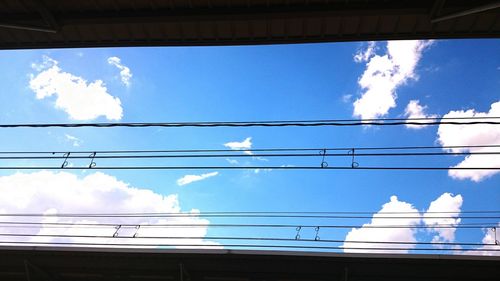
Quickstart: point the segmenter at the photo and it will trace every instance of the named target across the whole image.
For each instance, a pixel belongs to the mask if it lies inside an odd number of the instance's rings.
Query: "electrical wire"
[[[281,153],[235,154],[237,150],[141,150],[60,152],[66,155],[60,156],[0,156],[4,160],[71,159],[115,159],[172,158],[260,157],[340,157],[433,156],[484,155],[500,155],[498,151],[440,152],[353,153],[357,150],[457,149],[486,148],[500,147],[500,145],[476,145],[478,146],[406,147],[364,148],[320,148],[288,149],[284,148],[270,149],[251,149],[238,151],[267,152],[300,151],[323,151],[323,154],[307,153]],[[400,245],[398,247],[355,247],[302,245],[222,244],[224,245],[175,243],[171,244],[151,243],[104,243],[70,242],[0,241],[0,244],[59,245],[84,246],[153,247],[201,247],[258,248],[310,249],[337,250],[426,251],[454,250],[440,247],[432,248],[407,248],[402,245],[470,246],[483,247],[496,244],[461,242],[417,242],[395,241],[349,241],[329,239],[299,239],[275,237],[240,237],[218,236],[188,237],[164,236],[139,236],[135,237],[101,235],[34,234],[24,233],[0,233],[0,237],[32,237],[116,239],[204,240],[262,241],[310,243],[338,243]],[[375,125],[380,126],[413,125],[425,126],[432,125],[500,125],[499,117],[469,117],[465,118],[434,118],[341,120],[266,121],[248,122],[189,122],[167,123],[86,123],[54,124],[0,124],[0,128],[94,127],[108,128],[113,127],[281,127],[294,126],[307,127],[330,126],[356,126]],[[336,219],[371,219],[373,216],[365,216],[366,212],[236,212],[230,213],[216,212],[208,213],[139,213],[117,214],[0,214],[0,217],[9,217],[120,218],[166,218],[200,217],[235,218],[309,218]],[[355,169],[360,170],[500,170],[500,167],[391,167],[339,166],[335,167],[321,166],[123,166],[63,167],[3,166],[0,170],[12,169],[21,170],[41,169],[52,170],[56,169],[77,170],[83,169],[118,170],[167,170],[232,169],[331,170]],[[492,228],[484,223],[478,224],[415,226],[393,225],[366,226],[356,225],[302,225],[280,224],[160,224],[153,225],[139,224],[91,223],[73,224],[69,223],[15,222],[0,222],[0,228],[7,226],[20,228],[29,226],[56,227],[112,227],[116,229],[123,227],[207,227],[312,228],[357,228],[361,227],[382,228]],[[439,212],[425,218],[434,219],[500,219],[498,215],[484,215],[500,213],[500,211],[471,211],[470,214],[484,214],[463,216],[456,212]],[[421,219],[420,214],[402,213],[377,213],[377,219]],[[182,154],[158,155],[115,155],[119,153],[199,153],[201,152],[229,152],[234,154]],[[33,152],[25,151],[17,152],[7,151],[0,154],[36,154],[50,153],[54,154],[58,152]],[[500,247],[493,248],[466,248],[465,251],[500,251]],[[325,153],[329,150],[334,151],[342,150],[353,151],[348,153]],[[92,157],[75,155],[79,153],[93,153]],[[455,216],[446,216],[442,214],[458,214]],[[97,155],[108,153],[113,155]]]
[[[212,244],[196,243],[189,243],[189,241],[240,241],[244,244],[216,244],[212,246],[228,248],[262,248],[336,250],[369,250],[398,251],[402,250],[429,251],[444,251],[455,250],[455,246],[460,246],[462,251],[482,251],[486,252],[500,251],[495,235],[495,243],[459,242],[438,242],[378,241],[360,240],[346,241],[342,239],[319,238],[318,234],[321,229],[346,228],[381,228],[432,229],[449,228],[456,229],[461,228],[480,229],[491,228],[496,233],[497,226],[493,223],[474,223],[421,225],[374,225],[300,224],[236,224],[228,223],[212,224],[190,223],[167,223],[153,224],[149,223],[99,222],[84,222],[80,223],[64,222],[10,221],[0,221],[0,230],[6,227],[15,228],[14,232],[0,232],[0,237],[28,237],[31,241],[0,241],[0,244],[18,245],[45,246],[63,245],[70,246],[138,247],[188,247],[192,248],[204,247]],[[50,214],[34,213],[30,214],[22,213],[0,214],[1,217],[31,218],[35,217],[78,218],[171,218],[202,217],[235,218],[246,218],[250,217],[270,219],[283,218],[344,219],[373,218],[367,214],[376,215],[380,219],[422,219],[420,212],[364,212],[360,211],[350,212],[315,212],[245,211],[239,212],[227,211],[225,212],[179,213],[97,213],[86,214],[80,213],[74,214],[70,213]],[[198,227],[251,228],[292,229],[294,238],[270,235],[264,235],[259,237],[249,236],[214,236],[142,235],[140,231],[153,227],[161,227],[163,231],[174,228]],[[431,219],[499,219],[500,210],[467,210],[462,212],[442,211],[429,212],[425,217]],[[56,228],[68,230],[75,228],[82,228],[86,229],[86,234],[66,234],[60,231],[56,233],[26,233],[20,230],[27,227],[41,229]],[[300,230],[315,229],[315,238],[299,238]],[[94,226],[111,231],[108,235],[88,233]],[[37,241],[35,238],[78,239],[71,242],[55,241]],[[384,247],[353,247],[352,244],[377,245],[384,245]],[[349,246],[321,246],[332,243],[343,243]],[[256,241],[263,242],[275,242],[275,244],[248,244]],[[106,243],[99,241],[91,242],[95,239],[105,239]],[[432,248],[423,248],[414,246],[436,246]],[[127,241],[122,243],[116,243],[111,241]],[[288,245],[280,244],[285,242],[292,243]],[[135,234],[123,234],[131,231]],[[406,244],[412,247],[401,247]]]
[[[321,224],[315,225],[293,224],[208,224],[170,223],[149,224],[147,223],[88,223],[52,222],[28,222],[0,221],[0,228],[91,228],[109,228],[124,227],[157,228],[208,228],[212,227],[221,228],[295,228],[299,227],[304,228],[321,228],[326,229],[331,228],[350,229],[355,228],[394,229],[442,229],[453,228],[476,229],[495,228],[494,224],[477,223],[457,224],[410,225],[327,225]]]
[[[427,126],[430,125],[499,125],[500,121],[483,121],[486,120],[496,120],[500,118],[496,116],[490,117],[454,117],[432,118],[390,118],[368,119],[341,119],[319,120],[313,120],[259,121],[240,121],[222,122],[218,121],[212,122],[134,122],[112,123],[49,123],[0,124],[0,128],[37,128],[60,127],[72,128],[89,127],[98,127],[102,128],[117,127],[282,127],[293,126],[306,127],[329,126],[360,126],[373,125],[382,126],[405,125]],[[481,121],[449,121],[451,120],[483,120]],[[427,121],[425,122],[416,122],[418,121]]]
[[[500,148],[500,144],[484,144],[480,145],[465,145],[443,146],[403,146],[381,147],[347,147],[339,148],[341,147],[305,148],[277,148],[245,149],[241,150],[227,149],[182,149],[160,150],[99,150],[89,151],[91,150],[83,151],[0,151],[0,154],[64,154],[69,152],[71,154],[84,154],[88,155],[93,153],[100,154],[115,154],[120,153],[124,154],[143,153],[201,153],[224,152],[240,153],[241,152],[283,152],[287,151],[289,152],[293,151],[295,152],[300,151],[304,152],[311,151],[349,151],[356,150],[354,151],[365,150],[410,150],[433,149],[464,149],[487,148]]]
[[[0,170],[85,170],[89,169],[94,170],[252,170],[261,169],[284,170],[400,170],[429,171],[452,170],[491,170],[493,171],[500,170],[500,167],[434,167],[424,166],[420,167],[412,166],[405,167],[397,166],[358,166],[356,167],[348,166],[288,166],[282,165],[284,166],[91,166],[93,167],[85,166],[33,166],[0,166]]]
[[[70,218],[153,218],[175,218],[198,217],[236,218],[247,218],[251,217],[256,218],[313,218],[336,219],[370,219],[374,217],[371,215],[340,215],[318,214],[302,214],[298,213],[286,214],[288,213],[280,214],[229,213],[85,213],[62,213],[58,214],[20,213],[0,213],[0,217],[47,217]],[[424,218],[431,219],[500,219],[500,215],[466,216],[451,216],[438,215],[434,216],[427,216]],[[394,214],[387,215],[377,214],[376,218],[385,219],[419,219],[423,218],[419,214],[415,213],[415,215],[405,215],[397,216]]]
[[[205,211],[207,212],[186,213],[179,213],[181,214],[191,214],[195,215],[200,214],[419,214],[419,211],[384,211],[380,212],[372,211]],[[500,210],[466,210],[462,211],[428,211],[425,213],[438,214],[442,214],[479,213],[500,213]],[[122,214],[162,214],[180,214],[177,212],[164,212],[160,213],[119,213]]]
[[[313,153],[263,154],[182,154],[160,155],[113,155],[77,156],[71,156],[71,151],[69,156],[0,156],[0,160],[35,160],[66,159],[87,159],[91,158],[96,159],[139,159],[162,158],[241,158],[264,157],[319,157],[323,156],[328,157],[352,157],[353,155],[357,157],[389,157],[394,156],[398,157],[405,156],[450,156],[473,155],[500,155],[500,151],[488,151],[484,152],[424,152],[402,153],[358,153],[354,154],[350,153],[331,153],[317,154]]]
[[[500,170],[500,167],[431,167],[427,166],[415,167],[389,166],[360,166],[358,162],[354,162],[354,157],[412,157],[474,155],[500,155],[500,151],[437,152],[386,152],[382,153],[369,152],[355,153],[355,148],[350,149],[345,153],[329,153],[327,149],[314,149],[320,153],[269,153],[269,151],[278,151],[292,150],[310,152],[310,148],[297,148],[293,149],[260,149],[260,151],[268,151],[268,153],[242,153],[238,151],[228,150],[232,153],[216,154],[206,153],[220,150],[162,150],[165,151],[176,151],[175,154],[153,154],[139,155],[145,151],[128,151],[126,155],[121,155],[114,151],[101,151],[99,155],[95,152],[82,156],[80,151],[73,152],[69,151],[61,155],[55,155],[57,152],[0,152],[0,160],[64,160],[63,165],[51,166],[0,166],[0,170],[37,170],[41,169],[52,170],[66,169],[71,170],[93,169],[108,170],[205,170],[210,169],[233,170],[254,169],[299,170],[344,170],[348,169],[367,170]],[[309,166],[286,165],[276,166],[233,166],[229,165],[221,166],[175,166],[153,165],[138,166],[134,165],[126,166],[98,166],[95,160],[104,159],[127,159],[176,158],[236,158],[239,157],[293,157],[297,158],[304,157],[322,157],[321,165]],[[324,161],[325,157],[350,157],[352,161],[351,166],[330,166]],[[90,165],[80,166],[68,166],[70,159],[91,159]],[[421,149],[426,147],[397,147],[371,148],[361,147],[360,150]],[[460,147],[470,149],[474,147],[500,147],[500,145],[479,145],[475,146],[448,146],[456,148]],[[42,153],[47,155],[26,156],[26,154],[38,154]],[[208,151],[201,154],[193,153],[193,151]],[[191,151],[190,154],[182,154],[181,151]],[[339,148],[330,148],[330,150],[339,150]]]

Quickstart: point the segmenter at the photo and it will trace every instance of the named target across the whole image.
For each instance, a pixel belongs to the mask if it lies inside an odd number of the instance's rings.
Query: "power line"
[[[251,217],[256,218],[317,218],[340,219],[360,219],[373,218],[373,215],[344,215],[296,213],[267,214],[263,213],[62,213],[58,214],[20,213],[0,213],[0,217],[47,217],[70,218],[162,218],[166,217],[169,218],[204,217],[233,218],[247,218]],[[427,219],[500,219],[500,215],[466,216],[454,216],[434,215],[432,216],[426,216]],[[377,214],[376,218],[385,219],[420,219],[423,217],[416,213],[414,215],[402,214],[400,217],[395,214]]]
[[[0,160],[38,160],[71,159],[87,159],[91,158],[96,159],[140,159],[163,158],[234,158],[269,157],[319,157],[323,156],[328,157],[350,157],[354,156],[358,157],[383,157],[422,156],[450,156],[473,155],[500,155],[500,151],[486,151],[484,152],[423,152],[401,153],[326,153],[322,154],[312,153],[301,153],[259,154],[181,154],[159,155],[96,155],[91,157],[87,156],[72,156],[71,153],[67,156],[0,156]]]
[[[190,213],[180,213],[183,214],[195,214],[193,215],[202,214],[419,214],[419,211],[385,211],[381,212],[373,211],[204,211],[206,212]],[[449,214],[472,213],[500,213],[500,210],[467,210],[463,211],[430,211],[425,213],[440,214]],[[179,214],[179,212],[164,212],[160,214]],[[141,214],[159,214],[157,213],[138,213]],[[139,214],[137,213],[120,213],[123,214]]]
[[[151,151],[141,150],[115,151],[105,151],[95,152],[69,151],[57,156],[56,152],[15,151],[0,152],[0,160],[64,160],[63,165],[51,166],[0,166],[0,170],[7,170],[11,169],[26,170],[46,169],[50,170],[59,169],[77,170],[86,169],[117,170],[190,170],[215,169],[228,169],[239,170],[243,169],[314,170],[320,169],[331,170],[357,169],[364,170],[500,170],[500,167],[432,167],[426,166],[418,167],[362,166],[354,161],[354,157],[413,157],[475,155],[500,155],[500,151],[469,151],[473,148],[500,148],[500,145],[454,146],[440,147],[444,149],[455,149],[460,148],[470,150],[466,152],[436,152],[432,151],[416,152],[364,152],[372,150],[409,150],[434,149],[439,147],[422,146],[406,147],[366,147],[343,149],[344,153],[333,153],[329,151],[339,151],[340,148],[317,149],[305,148],[275,148],[247,150],[252,152],[248,153],[232,150],[157,150],[151,155]],[[160,159],[193,158],[199,159],[210,158],[237,158],[240,157],[292,157],[296,158],[307,157],[322,157],[321,165],[307,166],[286,165],[276,166],[234,166],[230,165],[220,166],[174,166],[152,165],[140,166],[133,165],[125,166],[99,166],[94,160],[112,159],[116,160],[129,159]],[[329,166],[324,157],[349,157],[352,162],[350,166]],[[80,166],[68,166],[68,160],[74,160],[91,159],[90,165]],[[225,151],[226,153],[220,153],[212,154],[217,151]],[[309,153],[314,149],[318,153]]]
[[[0,213],[0,217],[11,216],[61,216],[84,215],[108,215],[129,216],[142,215],[147,216],[151,215],[154,216],[159,215],[188,216],[211,215],[246,215],[251,214],[264,215],[294,215],[298,214],[305,215],[333,215],[372,214],[370,215],[379,214],[392,214],[390,215],[399,214],[421,214],[417,211],[384,211],[380,212],[374,211],[205,211],[203,212],[190,212],[186,213],[180,212],[135,212],[113,213],[55,213],[51,214],[41,213]],[[461,211],[430,211],[424,213],[433,214],[479,214],[483,213],[488,214],[495,213],[500,214],[500,210],[465,210]]]
[[[37,128],[60,127],[72,128],[89,127],[109,128],[112,127],[202,127],[286,127],[290,126],[303,127],[332,126],[363,126],[370,125],[383,126],[406,125],[426,126],[431,125],[499,125],[500,121],[483,121],[486,120],[496,120],[500,118],[496,116],[490,117],[481,117],[475,116],[473,117],[456,117],[434,118],[390,118],[368,119],[341,119],[319,120],[313,120],[259,121],[241,121],[221,122],[217,121],[213,122],[136,122],[108,123],[44,123],[4,124],[0,124],[0,128]],[[452,120],[481,120],[479,121],[450,121]]]
[[[356,167],[348,166],[290,166],[282,165],[284,166],[95,166],[91,167],[85,166],[63,166],[65,167],[57,166],[0,166],[0,170],[84,170],[88,169],[97,170],[252,170],[261,169],[284,170],[407,170],[423,171],[456,170],[500,170],[500,167],[434,167],[424,166],[420,167],[412,166],[405,167],[395,166],[358,166]]]
[[[69,228],[115,228],[119,226],[126,228],[132,227],[149,228],[208,228],[212,227],[221,228],[294,228],[300,227],[304,229],[308,228],[313,229],[318,227],[324,229],[332,228],[347,229],[357,228],[392,229],[445,229],[450,228],[477,229],[492,228],[497,227],[493,224],[478,223],[456,224],[444,224],[422,225],[331,225],[319,224],[315,225],[293,224],[212,224],[214,223],[206,224],[172,223],[165,224],[163,223],[158,224],[138,223],[92,223],[36,222],[15,222],[11,221],[7,222],[0,222],[0,228],[56,228],[60,229]],[[452,219],[455,217],[448,217]]]
[[[94,153],[99,154],[113,154],[120,153],[124,154],[143,153],[198,153],[227,152],[237,153],[244,152],[271,152],[314,151],[349,151],[353,150],[357,151],[366,150],[410,150],[433,149],[464,149],[487,148],[500,148],[500,144],[484,144],[482,145],[465,145],[443,146],[400,146],[378,147],[333,147],[311,148],[272,148],[250,149],[235,150],[233,149],[182,149],[160,150],[109,150],[65,151],[0,151],[0,154],[64,154],[69,152],[72,154],[90,154]]]

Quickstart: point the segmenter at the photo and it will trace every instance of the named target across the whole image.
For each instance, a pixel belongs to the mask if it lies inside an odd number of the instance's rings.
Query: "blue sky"
[[[4,81],[0,93],[0,123],[135,122],[293,120],[369,118],[400,118],[426,116],[475,116],[480,113],[500,116],[500,105],[490,110],[493,104],[500,101],[500,40],[445,40],[398,43],[345,43],[224,47],[118,48],[3,51],[0,55],[0,81]],[[450,174],[446,171],[225,171],[101,171],[116,185],[150,190],[159,195],[177,194],[177,203],[183,211],[197,209],[202,211],[379,211],[384,204],[395,210],[413,208],[424,213],[432,202],[444,195],[442,208],[453,210],[498,210],[500,205],[500,174]],[[26,150],[68,151],[77,150],[225,148],[224,144],[251,139],[251,148],[294,147],[345,147],[486,144],[500,143],[500,130],[492,125],[471,129],[460,126],[456,130],[434,127],[416,128],[398,127],[298,128],[99,128],[1,129],[0,144],[3,151]],[[56,200],[37,200],[38,191],[17,190],[13,171],[0,171],[0,189],[4,198],[2,212],[31,212],[31,206],[41,213],[51,208],[63,213],[69,211]],[[458,156],[424,160],[398,159],[388,163],[397,165],[426,164],[447,166],[483,164],[495,166],[499,156],[462,162],[465,158]],[[94,104],[89,106],[71,101],[79,88],[84,96],[89,93],[86,87],[98,80],[103,81],[92,92],[103,91]],[[53,172],[46,181],[40,181],[38,172],[17,172],[27,183],[41,189],[60,178],[60,172]],[[304,164],[319,165],[320,157],[292,163],[285,159],[249,160],[235,164],[276,165]],[[485,230],[457,230],[452,241],[480,242],[485,236]],[[398,233],[393,236],[427,242],[439,232],[414,234]],[[7,201],[24,193],[30,194],[31,205],[8,207]],[[177,181],[187,175],[200,175],[219,172],[202,180],[179,186]],[[129,205],[108,194],[106,198],[126,209],[151,210]],[[75,182],[84,181],[93,171],[74,172]],[[350,229],[330,233],[331,238],[345,239]],[[377,165],[381,159],[359,159],[360,165]],[[330,165],[349,165],[346,159],[327,159]],[[407,202],[409,206],[390,205],[392,195],[396,202]],[[89,212],[102,210],[100,206],[88,204]],[[59,99],[69,101],[69,106],[55,106]],[[364,232],[355,237],[368,237],[382,234]],[[232,165],[223,158],[212,163]],[[372,102],[362,103],[369,95],[374,95]],[[371,223],[371,218],[350,223]],[[81,78],[77,86],[66,84]],[[44,90],[47,97],[37,98]],[[447,235],[439,241],[451,241]]]

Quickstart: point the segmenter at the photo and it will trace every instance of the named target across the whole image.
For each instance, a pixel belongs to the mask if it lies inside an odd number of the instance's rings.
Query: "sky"
[[[0,124],[30,123],[245,121],[274,120],[294,120],[500,116],[500,40],[448,40],[394,41],[222,47],[160,47],[23,50],[0,52]],[[319,221],[289,219],[278,221],[296,224],[352,224],[360,227],[317,231],[310,228],[263,232],[255,229],[228,230],[209,227],[216,222],[235,223],[244,220],[199,217],[179,218],[179,222],[201,224],[199,228],[155,229],[119,229],[119,235],[170,236],[189,234],[200,238],[192,241],[172,240],[177,243],[195,242],[210,247],[224,247],[224,241],[214,241],[203,237],[221,235],[258,236],[264,234],[293,238],[299,233],[302,238],[341,239],[340,246],[354,247],[353,241],[406,241],[403,252],[414,253],[415,242],[452,242],[495,243],[493,229],[431,228],[436,224],[460,225],[469,221],[452,216],[435,220],[426,212],[498,211],[500,206],[500,174],[496,171],[443,170],[439,171],[293,170],[260,169],[256,170],[179,170],[171,171],[125,170],[52,170],[48,171],[0,170],[0,214],[25,213],[57,214],[68,213],[173,212],[254,211],[328,212],[332,211],[415,212],[418,216],[388,221],[376,214],[362,219]],[[400,146],[434,146],[500,144],[500,127],[491,125],[457,126],[406,126],[242,128],[0,128],[1,151],[76,151],[154,149],[233,149],[236,153],[249,154],[248,149],[304,147],[308,148]],[[472,155],[415,159],[356,158],[360,166],[379,165],[465,167],[499,167],[499,155]],[[301,160],[257,157],[217,159],[206,162],[202,160],[155,160],[154,164],[190,165],[209,164],[236,166],[320,165],[322,160],[320,156]],[[26,230],[33,234],[114,234],[117,229],[53,229],[43,226]],[[91,219],[40,217],[37,222],[62,222],[75,223],[96,222]],[[390,223],[411,226],[427,226],[428,230],[369,228]],[[20,237],[20,241],[79,241],[88,242],[86,238],[38,238]],[[160,218],[145,218],[133,222],[154,224],[171,223],[176,220]],[[5,160],[0,166],[33,165],[39,163],[27,160]],[[351,165],[350,159],[327,158],[328,166]],[[495,151],[490,148],[443,150],[453,152],[474,152]],[[89,159],[70,161],[69,166],[86,166]],[[95,166],[121,163],[99,159]],[[455,254],[466,253],[456,247],[443,252]],[[486,221],[493,226],[500,224],[499,218]],[[98,222],[122,223],[115,218]],[[20,229],[0,227],[4,233]],[[244,222],[263,222],[256,218],[248,218]],[[148,239],[146,243],[159,244],[159,240]],[[106,238],[99,241],[105,244],[115,240]],[[481,254],[496,254],[492,252],[475,252]],[[51,160],[50,165],[62,165]]]

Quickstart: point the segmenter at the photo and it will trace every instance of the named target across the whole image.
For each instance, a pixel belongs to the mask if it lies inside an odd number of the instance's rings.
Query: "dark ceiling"
[[[443,38],[500,38],[500,1],[466,0],[380,0],[376,1],[348,0],[198,0],[187,1],[169,0],[81,0],[1,0],[0,5],[0,49],[87,47],[131,46],[181,46],[271,44],[406,39]]]
[[[347,281],[367,280],[402,281],[418,280],[427,281],[497,280],[500,275],[499,257],[478,257],[431,255],[359,255],[316,253],[212,250],[147,250],[63,248],[56,249],[9,247],[0,248],[0,281],[83,281],[120,280],[151,281],[155,280],[188,281],[328,281],[332,280]]]

